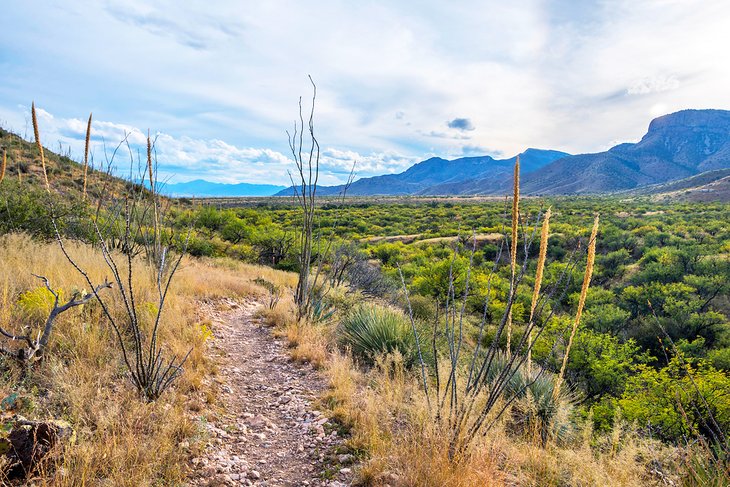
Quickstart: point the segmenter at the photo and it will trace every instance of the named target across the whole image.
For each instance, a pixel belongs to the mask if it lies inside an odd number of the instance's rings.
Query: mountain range
[[[199,179],[192,181],[172,184],[166,182],[160,192],[172,197],[233,197],[256,196],[271,196],[285,189],[285,186],[281,186],[262,184],[239,183],[235,184],[217,183]]]
[[[639,142],[620,144],[604,152],[575,155],[553,150],[529,149],[520,154],[522,192],[529,195],[586,194],[604,194],[662,184],[708,172],[709,177],[721,178],[720,173],[709,173],[730,167],[730,110],[684,110],[654,119],[650,124],[647,132]],[[418,163],[401,173],[360,179],[354,182],[346,192],[350,195],[501,195],[510,192],[512,169],[516,158],[497,159],[487,156],[447,160],[436,157]],[[320,195],[335,195],[342,192],[343,186],[319,187]],[[293,194],[292,188],[287,188],[275,194],[282,197]]]

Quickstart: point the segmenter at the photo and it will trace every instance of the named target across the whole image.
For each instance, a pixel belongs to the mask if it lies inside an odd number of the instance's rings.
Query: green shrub
[[[371,366],[378,355],[398,351],[403,357],[406,365],[412,365],[417,360],[415,341],[410,323],[404,314],[393,309],[377,305],[361,305],[352,310],[345,318],[341,324],[341,336],[340,341],[343,346],[349,347],[355,356]]]
[[[713,350],[708,353],[708,360],[712,366],[719,370],[723,370],[730,373],[730,347],[726,348]]]
[[[416,319],[426,321],[428,322],[434,319],[436,315],[436,308],[433,299],[416,294],[412,294],[409,298],[411,309],[413,313],[413,317]],[[406,304],[404,312],[408,313],[408,305]]]
[[[702,361],[698,361],[696,365],[691,364],[683,357],[678,355],[672,358],[667,366],[658,370],[648,366],[641,366],[641,372],[628,380],[625,391],[620,400],[619,404],[626,418],[631,421],[636,421],[642,426],[649,427],[654,435],[666,441],[682,441],[686,438],[702,435],[711,440],[715,438],[717,426],[722,431],[730,431],[730,377],[725,373]]]

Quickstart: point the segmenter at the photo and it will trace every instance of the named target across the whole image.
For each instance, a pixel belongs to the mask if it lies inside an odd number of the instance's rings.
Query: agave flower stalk
[[[520,159],[518,154],[514,169],[513,197],[512,208],[511,243],[510,254],[511,270],[510,293],[512,298],[516,292],[516,268],[517,246],[519,215],[519,198],[520,200],[519,183]],[[507,355],[511,354],[512,318],[512,309],[510,308],[507,320],[507,347],[506,345]]]
[[[585,304],[586,297],[593,271],[595,256],[596,240],[599,223],[599,216],[596,214],[590,237],[588,249],[587,262],[577,310],[575,318],[569,339],[563,359],[561,369],[556,381],[556,385],[554,394],[557,396],[563,381],[565,371],[569,358],[570,350],[580,322]]]
[[[39,130],[35,106],[33,101],[32,104],[32,121],[34,132],[35,141],[39,151],[41,160],[41,164],[44,178],[45,186],[48,193],[50,193],[50,187],[48,178],[46,165],[43,146],[40,141]]]
[[[83,192],[82,199],[86,200],[87,192],[87,186],[88,164],[88,159],[90,143],[90,138],[92,122],[92,114],[90,114],[88,121],[85,141],[84,160],[83,183]]]
[[[3,180],[6,172],[7,162],[7,153],[6,149],[3,149],[2,165],[0,167],[0,184]]]
[[[547,209],[541,229],[540,245],[535,280],[531,304],[528,329],[529,329],[528,342],[527,351],[528,349],[527,367],[528,375],[531,375],[531,357],[533,337],[533,322],[542,284],[544,268],[546,259],[547,247],[549,236],[549,226],[551,215],[551,208]]]

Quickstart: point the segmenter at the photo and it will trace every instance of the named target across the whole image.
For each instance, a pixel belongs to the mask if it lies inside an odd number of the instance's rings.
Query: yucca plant
[[[451,436],[448,454],[452,460],[465,454],[476,437],[484,434],[497,423],[502,415],[529,405],[522,415],[540,434],[544,441],[564,428],[554,429],[556,414],[566,410],[557,406],[564,401],[566,392],[562,390],[564,369],[578,328],[585,299],[581,300],[563,356],[563,370],[556,376],[546,371],[547,363],[537,364],[533,372],[530,352],[554,316],[555,308],[547,305],[554,300],[560,301],[568,288],[571,274],[579,260],[578,248],[568,257],[567,264],[556,280],[545,290],[542,285],[543,273],[546,261],[551,211],[540,211],[532,218],[520,214],[519,158],[514,169],[514,182],[510,229],[506,229],[491,270],[487,276],[487,287],[482,318],[477,326],[477,339],[472,347],[465,338],[468,324],[465,319],[466,303],[470,296],[470,280],[476,246],[476,237],[472,236],[471,252],[461,291],[457,291],[454,265],[462,249],[454,244],[452,263],[449,269],[449,287],[447,297],[434,326],[434,334],[444,337],[447,343],[447,357],[440,358],[434,346],[433,363],[426,366],[412,308],[408,306],[416,350],[414,354],[420,364],[422,386],[429,412],[435,421],[446,425]],[[539,233],[541,250],[538,259],[529,316],[521,335],[512,340],[513,316],[512,309],[528,272],[532,245]],[[502,314],[494,320],[488,316],[493,276],[499,273],[502,252],[509,252],[509,285]],[[582,294],[586,293],[590,284],[598,225],[597,217],[591,233]],[[404,295],[408,302],[408,290],[403,273],[399,272]],[[492,340],[482,340],[494,329]],[[506,342],[506,350],[501,350],[502,337]],[[558,349],[559,342],[555,342],[553,352]],[[499,361],[506,363],[499,368]],[[551,397],[545,397],[547,391]]]
[[[532,435],[544,445],[549,439],[558,443],[565,443],[570,440],[577,429],[571,418],[576,398],[564,387],[556,394],[556,383],[554,375],[547,372],[537,376],[530,376],[525,370],[517,375],[523,377],[526,386],[521,394],[515,391],[519,399],[514,403],[511,413],[511,425],[513,430]]]
[[[350,348],[353,354],[366,363],[373,364],[377,356],[398,351],[404,358],[406,365],[412,365],[415,360],[415,349],[414,336],[407,318],[400,312],[383,306],[375,305],[361,305],[352,310],[341,323],[341,336],[340,341],[343,346]]]

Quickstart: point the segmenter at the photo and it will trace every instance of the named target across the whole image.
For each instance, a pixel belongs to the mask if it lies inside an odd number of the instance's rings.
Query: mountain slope
[[[646,186],[620,193],[629,196],[649,196],[653,199],[662,200],[711,201],[730,202],[730,168],[703,172],[691,177],[660,184]]]
[[[5,176],[5,181],[15,181],[19,184],[38,187],[44,187],[44,181],[39,152],[35,143],[28,141],[13,133],[0,128],[0,157],[4,148],[7,154],[7,166]],[[65,196],[80,197],[83,191],[83,165],[44,146],[44,152],[49,183],[52,189]],[[116,195],[122,193],[128,182],[99,170],[89,167],[87,174],[87,193],[92,199],[96,199],[103,195]]]
[[[402,173],[365,178],[355,181],[348,190],[347,195],[385,195],[446,194],[460,194],[476,179],[494,179],[499,180],[510,177],[516,156],[508,159],[495,159],[490,156],[468,157],[450,160],[435,157],[416,164]],[[529,149],[520,155],[523,172],[528,173],[536,170],[557,159],[564,157],[569,154],[558,151],[534,149]],[[317,191],[322,195],[336,195],[341,193],[345,186],[320,187]],[[292,187],[277,193],[277,196],[287,196],[293,194]]]
[[[523,178],[523,189],[526,193],[541,194],[604,193],[630,189],[689,177],[707,171],[730,167],[730,111],[718,110],[684,110],[652,120],[646,135],[637,144],[621,144],[601,153],[577,155],[563,158]]]

